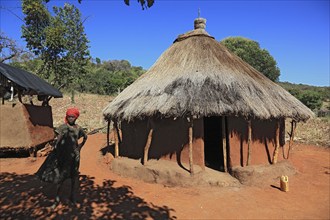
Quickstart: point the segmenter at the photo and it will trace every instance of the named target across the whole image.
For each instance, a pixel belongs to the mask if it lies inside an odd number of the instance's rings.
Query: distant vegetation
[[[330,110],[330,87],[320,87],[308,85],[300,84],[294,84],[287,82],[279,82],[278,84],[281,86],[298,99],[313,111],[317,112],[321,111],[322,112],[329,112]],[[326,114],[329,115],[329,113]]]
[[[95,62],[90,61],[87,65],[85,74],[79,76],[79,80],[75,81],[71,84],[72,88],[63,88],[60,90],[63,92],[70,92],[71,89],[81,93],[89,93],[103,95],[116,95],[129,85],[135,81],[135,80],[146,71],[141,67],[137,67],[133,66],[126,60],[112,60],[100,62],[102,61],[96,57]],[[22,62],[15,62],[10,64],[28,71],[36,73],[38,68],[38,65],[42,66],[42,61],[34,59]],[[48,81],[43,75],[38,76]]]
[[[91,62],[88,67],[88,74],[86,75],[85,82],[80,88],[75,88],[80,92],[85,92],[103,95],[112,94],[117,94],[136,80],[140,76],[146,71],[142,67],[138,67],[132,66],[128,61],[124,60],[113,60],[109,61],[105,61],[101,63],[96,64]]]

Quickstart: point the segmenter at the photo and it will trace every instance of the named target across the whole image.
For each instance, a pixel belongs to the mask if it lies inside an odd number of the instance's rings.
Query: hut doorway
[[[212,116],[210,117],[204,117],[204,144],[205,166],[220,171],[224,171],[224,155],[223,151],[222,130],[222,122],[223,118],[221,117],[216,116]]]

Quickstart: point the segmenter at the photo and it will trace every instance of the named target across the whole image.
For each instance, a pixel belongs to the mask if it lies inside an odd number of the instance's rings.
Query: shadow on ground
[[[104,181],[102,186],[95,185],[93,179],[85,175],[80,175],[80,189],[77,198],[79,205],[78,207],[73,206],[69,203],[70,185],[70,181],[65,182],[61,190],[61,198],[62,204],[53,210],[50,208],[54,201],[55,193],[55,185],[40,182],[35,176],[26,174],[20,175],[13,173],[0,173],[0,219],[44,219],[48,218],[55,219],[144,219],[176,219],[176,217],[171,215],[174,210],[166,206],[159,207],[145,201],[141,198],[135,196],[130,187],[126,186],[114,187],[115,181],[108,180]]]

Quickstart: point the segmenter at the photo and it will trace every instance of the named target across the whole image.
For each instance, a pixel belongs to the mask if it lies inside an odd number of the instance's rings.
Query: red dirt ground
[[[168,187],[158,184],[146,183],[136,179],[122,177],[112,172],[109,168],[109,158],[101,156],[100,149],[106,146],[106,135],[99,133],[90,136],[81,153],[80,182],[80,187],[78,199],[79,207],[74,207],[68,203],[70,183],[66,181],[61,193],[62,204],[54,210],[50,209],[55,195],[55,185],[42,183],[34,177],[33,173],[37,171],[46,157],[32,158],[0,158],[0,219],[115,219],[330,219],[330,214],[330,148],[325,148],[308,145],[296,144],[291,152],[290,160],[298,172],[289,179],[290,192],[283,192],[279,190],[279,180],[268,186],[259,187],[243,186],[238,188],[234,187]]]

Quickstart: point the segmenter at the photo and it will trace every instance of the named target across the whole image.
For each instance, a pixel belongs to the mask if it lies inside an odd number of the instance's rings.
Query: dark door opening
[[[210,117],[204,117],[204,144],[205,166],[220,171],[224,171],[223,145],[222,136],[222,117],[212,116]]]

